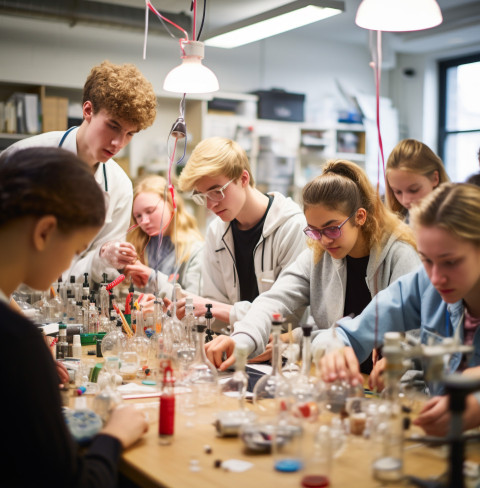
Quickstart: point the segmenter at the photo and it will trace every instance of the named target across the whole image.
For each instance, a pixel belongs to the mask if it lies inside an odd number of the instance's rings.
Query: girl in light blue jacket
[[[423,263],[422,268],[401,278],[378,294],[362,314],[352,320],[344,319],[338,321],[337,334],[347,347],[330,352],[321,359],[323,380],[332,381],[338,378],[348,378],[353,383],[361,381],[358,364],[367,356],[377,340],[383,341],[384,332],[391,331],[403,332],[420,328],[422,341],[432,332],[444,337],[459,337],[462,343],[474,345],[474,353],[466,367],[480,366],[480,334],[478,330],[480,322],[480,188],[472,185],[445,183],[422,200],[411,212],[412,222],[416,234],[418,250]],[[430,434],[441,435],[445,433],[448,422],[448,406],[446,397],[436,397],[426,404],[416,423],[424,428]],[[468,428],[480,423],[480,404],[471,395],[468,400],[464,427]],[[331,335],[329,331],[317,336],[313,343],[313,351],[323,347]],[[450,373],[463,368],[461,355],[454,355],[449,363]]]

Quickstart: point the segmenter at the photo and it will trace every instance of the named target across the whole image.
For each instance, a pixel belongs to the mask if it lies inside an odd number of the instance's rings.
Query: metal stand
[[[430,488],[465,488],[465,481],[463,475],[463,469],[465,446],[467,438],[462,435],[462,415],[466,406],[466,397],[471,393],[480,389],[480,380],[456,374],[452,374],[445,381],[446,392],[450,398],[449,407],[451,414],[450,428],[447,437],[435,439],[427,438],[419,440],[428,444],[450,444],[448,479],[446,484],[436,481],[423,480],[413,476],[407,476],[407,479],[416,486]]]

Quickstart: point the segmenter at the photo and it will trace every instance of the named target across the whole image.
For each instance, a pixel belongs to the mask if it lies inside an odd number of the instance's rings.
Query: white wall
[[[69,27],[65,24],[0,16],[0,81],[25,82],[74,87],[81,87],[91,67],[105,59],[118,63],[134,62],[152,82],[160,95],[163,80],[168,71],[180,62],[180,53],[177,42],[171,38],[150,35],[148,41],[147,61],[142,61],[143,35],[125,30],[102,29],[82,26]],[[303,39],[294,31],[267,40],[231,50],[207,48],[205,64],[217,73],[222,91],[248,92],[255,89],[276,87],[307,94],[308,102],[313,106],[328,96],[339,97],[334,82],[337,77],[347,88],[352,87],[364,93],[374,93],[372,72],[368,65],[369,55],[367,46],[356,46],[334,43],[315,43]],[[384,93],[388,93],[388,86],[384,86]]]
[[[453,49],[433,52],[423,55],[397,54],[396,68],[390,74],[390,83],[391,95],[394,105],[399,109],[400,130],[400,136],[419,139],[436,151],[437,147],[438,105],[438,61],[480,52],[479,44],[461,49]],[[405,77],[403,71],[406,67],[415,69],[415,75],[411,77]]]

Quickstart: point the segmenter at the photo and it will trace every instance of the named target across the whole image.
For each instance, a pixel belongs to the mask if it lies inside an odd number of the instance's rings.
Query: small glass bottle
[[[160,444],[165,445],[171,444],[174,435],[175,413],[175,402],[174,387],[175,379],[171,365],[167,365],[163,371],[163,386],[159,401],[159,434]]]
[[[98,331],[98,323],[99,319],[97,309],[94,302],[92,300],[89,305],[88,312],[88,333],[92,334],[96,334]]]
[[[56,345],[56,359],[65,359],[68,355],[68,349],[67,334],[66,336],[67,330],[67,325],[63,323],[59,323],[59,337],[58,341]]]
[[[218,388],[218,377],[217,370],[207,358],[204,350],[205,340],[205,333],[206,325],[202,324],[196,324],[197,334],[197,338],[195,359],[193,363],[189,366],[186,377],[186,381],[191,385],[194,392],[196,403],[198,405],[209,405],[215,402],[217,398]]]
[[[148,366],[148,362],[151,344],[149,340],[145,335],[144,330],[143,314],[142,310],[135,311],[135,316],[136,326],[135,335],[132,340],[132,347],[138,355],[140,366],[142,369]]]
[[[385,373],[386,385],[381,404],[378,408],[376,422],[372,429],[372,438],[374,442],[374,457],[372,468],[374,478],[382,482],[397,481],[403,477],[403,418],[398,385],[399,378],[403,369],[403,354],[400,337],[388,336],[381,352],[386,359],[386,368]]]
[[[281,405],[278,405],[279,391],[285,392],[288,388],[288,383],[281,370],[280,337],[281,329],[283,321],[279,313],[273,314],[272,323],[273,346],[272,351],[272,372],[261,377],[257,382],[253,390],[253,402],[260,413],[271,413],[275,415],[279,408],[285,408]]]
[[[306,324],[302,326],[303,337],[302,342],[302,365],[300,373],[291,382],[291,392],[293,403],[292,412],[294,416],[301,418],[310,422],[314,422],[318,418],[319,410],[317,402],[319,397],[316,378],[310,375],[311,369],[311,338],[312,326]]]
[[[195,321],[193,301],[192,297],[186,297],[185,317],[182,320],[182,324],[184,328],[182,341],[177,352],[179,374],[181,378],[185,375],[188,368],[195,358],[195,353],[196,351],[194,337]]]
[[[154,312],[153,310],[154,325],[156,334],[160,334],[162,331],[162,325],[165,318],[165,315],[163,311],[163,301],[160,297],[160,299],[156,299],[154,302]]]
[[[93,401],[93,409],[101,418],[105,424],[108,420],[111,412],[115,407],[123,402],[123,398],[116,390],[116,377],[120,371],[120,360],[116,357],[107,357],[104,363],[104,368],[100,373],[97,382],[99,386],[100,390],[94,398]]]

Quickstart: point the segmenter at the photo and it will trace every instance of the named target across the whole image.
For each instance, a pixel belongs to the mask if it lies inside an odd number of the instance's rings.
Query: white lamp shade
[[[440,24],[443,20],[440,8],[435,0],[363,0],[357,11],[355,23],[360,27],[371,30],[396,32],[421,30],[431,28]]]
[[[209,93],[219,90],[219,83],[214,73],[208,68],[202,65],[201,60],[197,57],[185,57],[181,65],[171,70],[166,76],[163,87],[166,91],[178,93]]]

